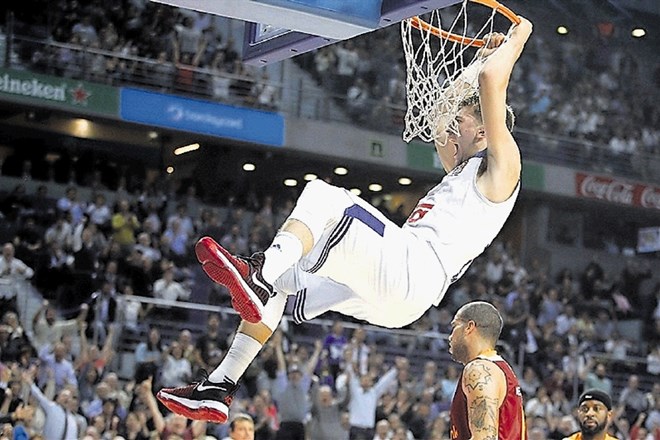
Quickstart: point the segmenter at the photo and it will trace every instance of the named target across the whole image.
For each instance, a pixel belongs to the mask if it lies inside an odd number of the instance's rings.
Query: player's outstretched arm
[[[494,202],[500,202],[508,199],[514,190],[520,177],[521,167],[521,161],[520,152],[516,143],[506,124],[506,94],[512,70],[522,51],[532,31],[532,23],[520,16],[521,22],[513,28],[509,39],[505,40],[504,35],[498,35],[491,39],[488,46],[483,50],[483,55],[487,57],[479,74],[479,93],[483,120],[487,142],[488,165],[487,170],[479,179],[479,188],[488,199]]]

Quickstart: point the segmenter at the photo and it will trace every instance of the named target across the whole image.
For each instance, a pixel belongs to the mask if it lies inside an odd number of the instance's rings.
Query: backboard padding
[[[295,56],[317,48],[385,27],[411,17],[458,3],[462,0],[151,0],[157,2],[246,21],[242,57],[244,63],[261,66]],[[263,28],[259,23],[268,24],[270,30],[275,29],[271,36],[262,34]],[[371,12],[367,9],[361,9],[367,4],[380,10]]]

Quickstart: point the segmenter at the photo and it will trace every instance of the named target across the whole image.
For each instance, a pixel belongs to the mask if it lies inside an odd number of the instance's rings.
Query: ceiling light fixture
[[[197,143],[193,143],[185,146],[179,147],[174,150],[174,155],[180,155],[188,153],[199,149],[201,144]]]
[[[92,123],[90,120],[82,118],[76,118],[72,119],[71,126],[71,134],[76,137],[83,138],[89,138],[91,134]]]
[[[640,38],[645,36],[646,34],[646,33],[645,29],[641,28],[634,28],[631,33],[632,36],[636,38]]]

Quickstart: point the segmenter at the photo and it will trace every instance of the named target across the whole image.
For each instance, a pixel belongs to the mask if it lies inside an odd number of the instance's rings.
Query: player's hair
[[[479,96],[479,93],[475,91],[475,92],[469,95],[461,101],[459,105],[459,109],[465,107],[471,107],[480,120],[482,121],[482,115]],[[509,105],[506,105],[506,125],[509,131],[512,132],[514,127],[515,121],[515,115],[512,109]]]
[[[497,309],[490,303],[482,301],[474,301],[461,307],[458,318],[465,321],[473,321],[478,329],[481,335],[494,345],[497,341],[503,328],[503,320],[501,315]]]
[[[233,432],[236,426],[236,423],[242,421],[247,421],[253,424],[254,424],[254,420],[253,419],[249,414],[245,413],[237,413],[237,414],[233,416],[231,421],[229,425],[229,429]]]

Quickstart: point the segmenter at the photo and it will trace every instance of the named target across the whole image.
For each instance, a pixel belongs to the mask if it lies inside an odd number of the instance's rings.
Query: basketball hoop
[[[442,38],[461,44],[476,47],[481,47],[485,45],[485,41],[481,38],[472,38],[446,31],[438,27],[436,27],[422,20],[419,16],[410,18],[410,24],[418,30],[424,30],[438,37]],[[520,19],[516,14],[508,8],[495,0],[470,0],[469,1],[486,6],[501,14],[514,24],[520,24]]]
[[[454,120],[460,104],[466,97],[478,91],[478,73],[482,59],[477,56],[477,49],[485,45],[489,34],[496,31],[496,16],[503,16],[510,27],[520,22],[519,16],[496,0],[462,0],[460,9],[449,26],[442,26],[442,10],[435,10],[422,17],[414,17],[401,21],[401,34],[406,63],[406,91],[407,107],[403,137],[407,143],[415,137],[427,142],[434,142],[440,118],[446,118],[448,126],[447,130],[458,131]],[[468,20],[468,4],[478,4],[492,9],[486,18],[478,13],[471,12]],[[453,88],[451,93],[445,93],[458,77],[468,85],[458,93]],[[503,24],[498,22],[497,28],[504,28]]]

